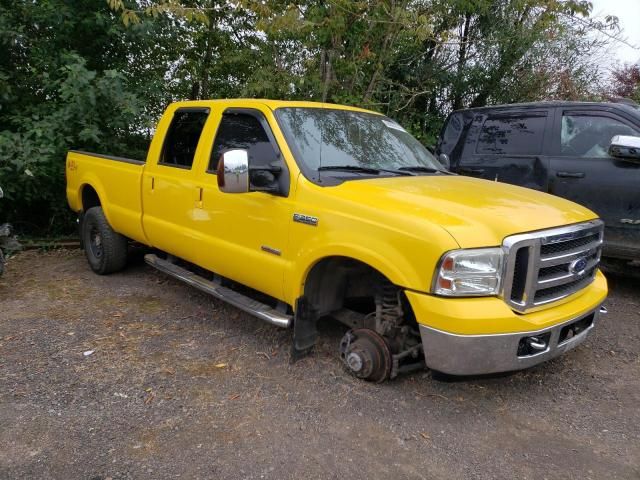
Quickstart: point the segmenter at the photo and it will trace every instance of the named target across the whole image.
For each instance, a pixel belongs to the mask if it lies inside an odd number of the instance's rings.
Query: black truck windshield
[[[398,124],[387,117],[368,113],[345,110],[318,108],[286,107],[275,110],[278,120],[300,167],[307,176],[314,180],[320,177],[319,172],[340,176],[387,175],[400,175],[428,173],[443,171],[443,167],[425,147]]]

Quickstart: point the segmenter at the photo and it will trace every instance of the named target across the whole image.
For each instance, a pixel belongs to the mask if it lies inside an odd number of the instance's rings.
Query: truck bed
[[[88,209],[98,199],[110,224],[114,230],[132,239],[147,244],[142,225],[142,211],[141,188],[142,177],[145,161],[78,151],[70,151],[67,156],[66,163],[67,187],[66,193],[69,205],[76,212]]]

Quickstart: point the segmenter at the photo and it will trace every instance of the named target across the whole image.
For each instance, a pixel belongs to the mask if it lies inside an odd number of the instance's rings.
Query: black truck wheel
[[[82,240],[85,252],[89,265],[95,273],[102,275],[112,273],[120,270],[125,267],[127,259],[127,251],[128,243],[127,238],[113,230],[109,224],[104,214],[102,207],[92,207],[84,214],[82,225]]]

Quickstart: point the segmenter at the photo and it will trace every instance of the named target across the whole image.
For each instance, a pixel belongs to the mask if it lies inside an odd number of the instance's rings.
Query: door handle
[[[586,173],[582,172],[576,172],[558,171],[556,174],[557,177],[568,178],[584,178]]]
[[[459,168],[459,172],[463,173],[476,174],[483,174],[485,171],[485,169],[479,168]]]
[[[201,187],[197,187],[198,192],[197,199],[195,203],[195,207],[200,209],[203,208],[203,188]]]

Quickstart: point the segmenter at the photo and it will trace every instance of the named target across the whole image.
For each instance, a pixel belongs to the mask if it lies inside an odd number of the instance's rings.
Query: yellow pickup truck
[[[356,108],[321,103],[234,99],[174,103],[168,107],[157,128],[145,161],[72,151],[66,161],[68,203],[80,216],[81,237],[90,267],[99,275],[118,271],[126,265],[128,243],[134,241],[153,248],[144,260],[160,270],[277,326],[293,328],[293,357],[307,353],[315,344],[318,323],[331,316],[349,327],[338,348],[347,369],[359,378],[380,382],[407,371],[426,367],[445,374],[469,375],[518,370],[558,356],[582,342],[595,323],[607,293],[606,280],[598,269],[604,225],[591,211],[569,201],[524,188],[451,174],[414,138],[396,122],[380,114]]]

